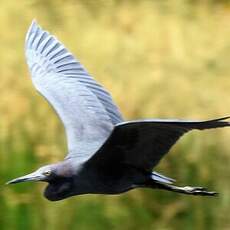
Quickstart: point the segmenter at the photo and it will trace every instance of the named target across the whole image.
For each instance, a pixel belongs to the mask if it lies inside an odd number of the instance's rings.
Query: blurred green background
[[[156,170],[177,179],[179,185],[201,185],[220,192],[219,197],[215,198],[185,196],[167,192],[143,189],[135,190],[119,196],[88,195],[75,197],[59,202],[49,202],[42,197],[44,183],[28,183],[11,186],[3,185],[7,180],[30,172],[42,165],[63,159],[66,152],[65,137],[62,125],[48,104],[33,88],[24,58],[24,43],[25,33],[34,17],[43,27],[53,33],[77,56],[92,75],[110,91],[127,119],[148,118],[175,118],[210,119],[230,114],[230,2],[217,0],[164,0],[160,1],[140,0],[81,0],[40,0],[30,0],[12,1],[2,0],[0,10],[0,98],[0,230],[23,230],[27,229],[40,230],[92,229],[97,230],[109,229],[113,230],[140,229],[168,230],[175,229],[210,229],[225,230],[230,229],[230,130],[226,129],[191,133],[183,138],[160,163]]]

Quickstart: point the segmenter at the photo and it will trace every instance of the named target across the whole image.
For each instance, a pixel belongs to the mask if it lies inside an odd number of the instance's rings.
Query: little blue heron
[[[135,188],[147,188],[167,190],[185,194],[194,195],[212,196],[218,194],[201,187],[193,187],[189,186],[181,187],[174,185],[175,180],[165,176],[152,170],[182,135],[194,129],[201,130],[230,126],[230,122],[226,121],[229,117],[211,120],[199,121],[151,119],[147,120],[124,121],[118,108],[114,103],[109,93],[98,83],[94,80],[80,63],[57,39],[48,32],[43,30],[34,20],[27,33],[25,45],[25,52],[33,83],[36,88],[50,103],[58,114],[64,125],[67,137],[68,153],[63,161],[42,167],[33,173],[15,179],[8,182],[10,184],[27,181],[40,181],[49,182],[43,194],[48,200],[55,201],[79,194],[119,194]]]

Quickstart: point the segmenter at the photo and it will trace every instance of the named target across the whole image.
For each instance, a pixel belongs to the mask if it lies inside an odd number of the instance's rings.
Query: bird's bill
[[[41,181],[45,179],[45,176],[40,173],[36,171],[37,172],[34,172],[30,174],[20,177],[17,178],[9,181],[5,184],[13,184],[22,182],[33,181]]]

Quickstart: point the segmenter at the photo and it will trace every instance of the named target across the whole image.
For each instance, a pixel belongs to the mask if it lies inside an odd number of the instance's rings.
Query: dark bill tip
[[[6,181],[6,185],[19,183],[22,182],[23,182],[27,181],[19,178],[17,178],[12,180],[11,180],[7,182]]]
[[[11,184],[22,183],[20,182],[35,181],[40,181],[44,179],[44,176],[41,175],[36,172],[29,174],[25,176],[19,177],[15,179],[11,180],[5,183],[8,185]]]

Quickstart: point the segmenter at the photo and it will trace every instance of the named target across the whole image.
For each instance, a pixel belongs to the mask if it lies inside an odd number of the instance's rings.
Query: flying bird
[[[67,138],[68,153],[63,161],[42,167],[30,174],[11,180],[8,184],[30,181],[41,181],[49,183],[44,192],[44,196],[51,201],[61,200],[75,195],[86,194],[119,194],[135,188],[142,188],[161,189],[191,195],[212,196],[218,194],[201,187],[194,187],[188,186],[182,187],[175,185],[175,180],[152,170],[182,135],[194,129],[202,130],[230,126],[230,122],[226,121],[229,117],[204,121],[170,120],[157,119],[125,121],[109,93],[98,83],[94,79],[81,64],[65,47],[58,39],[40,27],[34,19],[26,35],[25,48],[26,57],[34,86],[47,100],[52,106],[64,124]]]

